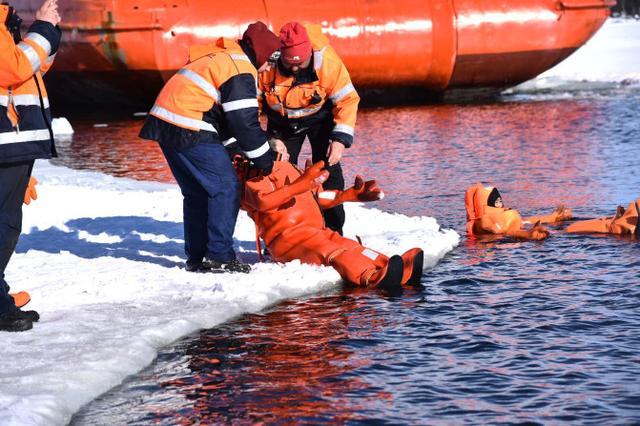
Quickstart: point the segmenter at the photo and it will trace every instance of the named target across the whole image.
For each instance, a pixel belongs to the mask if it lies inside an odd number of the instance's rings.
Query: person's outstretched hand
[[[272,150],[279,154],[280,154],[280,160],[283,161],[288,161],[290,156],[289,155],[286,146],[282,140],[274,137],[273,137],[268,140],[270,146]]]
[[[572,210],[568,208],[563,204],[560,204],[552,214],[554,217],[556,222],[568,220],[572,218]]]
[[[35,15],[36,20],[48,22],[55,26],[59,24],[61,20],[61,18],[58,12],[58,5],[57,0],[45,0]]]
[[[353,187],[356,192],[358,201],[375,201],[380,200],[384,198],[384,194],[382,190],[378,187],[376,180],[364,181],[361,175],[357,175]]]
[[[537,222],[533,227],[533,228],[529,230],[529,238],[532,240],[542,240],[546,238],[550,235],[550,233],[547,229],[540,225],[540,222]]]
[[[296,193],[299,193],[314,189],[323,184],[329,176],[329,172],[324,169],[325,161],[320,161],[306,168],[303,174],[294,181],[291,185]]]
[[[345,145],[338,141],[331,141],[328,148],[327,153],[327,161],[329,166],[332,166],[336,164],[342,159],[343,153],[345,149]]]

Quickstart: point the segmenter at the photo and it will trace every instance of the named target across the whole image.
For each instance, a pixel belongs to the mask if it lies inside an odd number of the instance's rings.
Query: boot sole
[[[636,238],[640,239],[640,207],[636,201],[635,205],[638,216],[636,220],[636,226],[634,232]]]
[[[239,269],[233,269],[237,266],[228,266],[231,264],[226,263],[222,263],[215,261],[209,261],[205,260],[203,263],[203,271],[200,272],[217,274],[220,273],[243,273],[247,274],[251,272],[252,268],[249,267],[247,270]]]
[[[394,290],[401,288],[401,284],[403,273],[403,262],[401,256],[395,255],[389,259],[385,276],[376,284],[376,287],[380,289],[389,291]]]
[[[185,271],[192,273],[202,274],[213,273],[222,273],[226,272],[225,270],[220,267],[206,266],[202,265],[192,266],[185,266]]]
[[[4,326],[0,326],[0,331],[15,332],[20,332],[29,330],[33,328],[33,324],[32,321],[25,319],[21,319],[13,322]]]
[[[416,285],[420,284],[423,271],[424,257],[424,252],[420,251],[415,257],[413,263],[412,269],[412,273],[409,279],[408,278],[407,284]]]

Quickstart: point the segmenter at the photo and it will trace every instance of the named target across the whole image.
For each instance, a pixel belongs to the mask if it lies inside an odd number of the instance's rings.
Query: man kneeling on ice
[[[553,223],[569,219],[573,216],[571,210],[561,206],[549,215],[522,218],[517,210],[504,207],[503,201],[496,187],[486,187],[478,183],[466,190],[465,197],[465,204],[467,215],[467,232],[469,236],[490,235],[507,235],[518,239],[541,240],[549,237],[549,230],[539,225],[545,223]],[[523,226],[529,224],[533,226],[527,229]]]
[[[353,187],[345,190],[323,190],[321,186],[330,173],[324,169],[324,162],[320,161],[309,167],[303,172],[289,162],[275,161],[272,173],[264,175],[241,156],[235,156],[234,166],[242,185],[241,207],[256,223],[257,237],[263,239],[272,258],[279,262],[288,262],[297,259],[304,263],[331,266],[338,271],[343,279],[359,286],[374,286],[385,289],[397,288],[402,284],[419,283],[423,264],[423,251],[418,248],[411,249],[401,256],[395,255],[390,257],[366,247],[327,228],[321,210],[332,208],[345,202],[363,202],[379,200],[384,196],[375,180],[364,182],[361,177],[357,176]]]

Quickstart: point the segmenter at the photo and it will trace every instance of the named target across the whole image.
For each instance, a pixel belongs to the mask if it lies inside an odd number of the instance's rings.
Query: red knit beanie
[[[284,25],[280,30],[281,48],[281,58],[285,63],[293,65],[299,65],[309,59],[312,53],[312,47],[306,29],[299,22],[291,22]]]
[[[266,62],[273,53],[279,49],[280,45],[280,39],[262,22],[257,20],[257,22],[250,24],[243,35],[242,40],[248,44],[250,48],[254,51],[256,59],[256,67],[259,68]]]

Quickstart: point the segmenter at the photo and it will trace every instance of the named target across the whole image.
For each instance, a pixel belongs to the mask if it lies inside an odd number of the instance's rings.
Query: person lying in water
[[[571,210],[561,205],[549,215],[522,218],[517,210],[505,207],[499,191],[494,187],[486,187],[478,183],[466,190],[465,197],[465,204],[467,215],[467,222],[466,226],[468,235],[472,236],[487,235],[505,235],[520,239],[541,240],[549,236],[549,231],[540,224],[553,223],[569,219],[573,216]],[[531,228],[524,227],[531,224]]]
[[[630,203],[626,211],[622,206],[618,206],[615,214],[611,217],[605,217],[574,222],[564,230],[569,233],[600,233],[622,235],[632,235],[640,239],[639,215],[640,205],[640,198],[635,201]]]
[[[366,182],[360,176],[356,177],[353,187],[343,190],[323,190],[322,183],[326,181],[329,173],[325,169],[323,160],[302,171],[287,161],[275,161],[272,172],[268,175],[263,175],[241,156],[235,155],[234,166],[242,186],[241,206],[255,222],[258,237],[263,239],[271,258],[279,262],[288,262],[297,259],[304,263],[331,266],[348,282],[362,286],[373,286],[385,289],[397,288],[404,284],[419,283],[422,272],[424,254],[421,249],[415,248],[405,252],[402,256],[396,255],[390,257],[362,245],[358,242],[344,237],[325,226],[322,211],[350,201],[368,202],[381,199],[384,195],[374,179]]]

